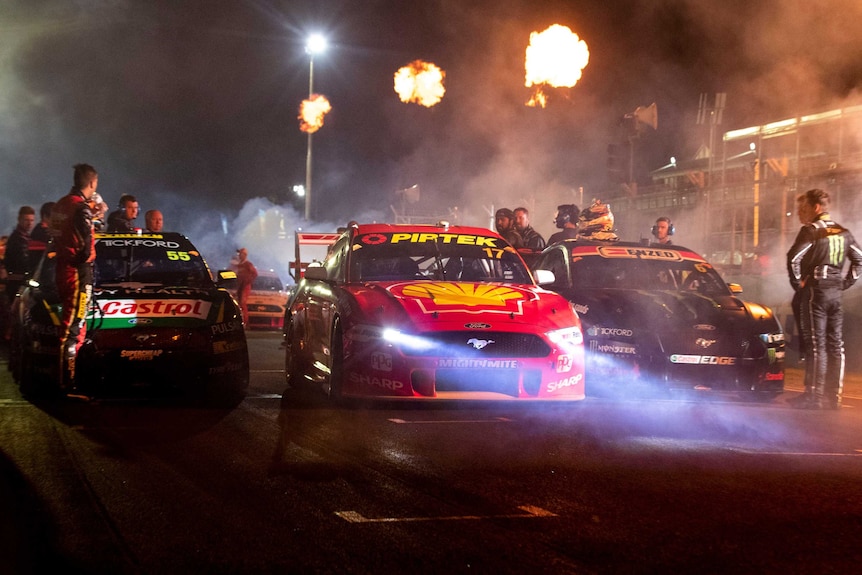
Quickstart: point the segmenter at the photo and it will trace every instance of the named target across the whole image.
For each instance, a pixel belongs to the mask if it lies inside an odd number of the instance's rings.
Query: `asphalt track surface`
[[[856,573],[862,558],[862,389],[857,376],[848,376],[845,407],[836,412],[796,411],[786,403],[799,389],[800,371],[788,371],[788,392],[768,404],[706,393],[676,399],[589,399],[575,404],[451,403],[332,405],[319,396],[286,388],[277,333],[250,335],[253,374],[248,396],[235,407],[216,408],[159,401],[104,401],[34,404],[21,397],[4,366],[0,372],[0,573],[818,573]]]

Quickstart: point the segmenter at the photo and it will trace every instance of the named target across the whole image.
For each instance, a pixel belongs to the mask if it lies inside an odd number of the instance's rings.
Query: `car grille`
[[[249,313],[263,313],[284,314],[284,307],[279,305],[263,304],[249,304],[248,309]]]
[[[405,346],[401,349],[406,356],[439,356],[460,358],[467,357],[472,358],[485,357],[518,357],[527,358],[548,356],[551,352],[550,346],[538,336],[534,334],[503,332],[478,332],[457,331],[453,332],[434,332],[424,335],[422,339],[431,339],[431,346],[418,349]]]
[[[246,325],[246,329],[253,328],[280,329],[283,327],[283,315],[273,316],[275,315],[257,316],[250,314],[249,319]]]
[[[474,369],[438,369],[435,373],[435,387],[438,392],[493,392],[515,397],[519,395],[519,389],[518,382],[519,370],[490,370],[478,371]]]
[[[97,349],[115,348],[120,349],[206,349],[209,345],[209,339],[198,331],[174,328],[151,328],[147,329],[126,329],[94,330],[88,333]]]

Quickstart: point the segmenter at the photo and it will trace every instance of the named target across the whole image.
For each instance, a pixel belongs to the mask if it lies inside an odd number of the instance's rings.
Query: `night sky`
[[[392,220],[390,205],[400,205],[396,190],[418,184],[421,202],[408,208],[414,213],[445,213],[457,206],[464,223],[487,225],[486,207],[531,205],[536,229],[548,236],[555,205],[572,201],[581,185],[587,197],[606,193],[606,146],[620,137],[619,119],[639,106],[658,105],[659,130],[645,132],[639,144],[639,178],[675,157],[690,158],[706,140],[706,128],[695,123],[700,93],[727,92],[722,132],[857,102],[862,73],[862,4],[856,0],[726,0],[438,1],[122,0],[3,0],[0,6],[0,183],[4,200],[0,221],[4,233],[11,231],[19,205],[55,200],[70,189],[73,163],[90,162],[100,171],[100,192],[113,209],[121,193],[136,194],[144,211],[158,206],[165,214],[166,229],[186,232],[191,238],[232,247],[249,243],[252,260],[273,261],[266,233],[248,228],[260,213],[276,209],[286,214],[289,234],[296,225],[328,230],[348,220]],[[591,56],[581,81],[573,88],[552,90],[545,110],[525,107],[531,92],[524,85],[524,54],[531,34],[556,23],[568,26],[589,45]],[[307,139],[296,118],[300,102],[308,96],[308,60],[303,44],[311,31],[327,35],[331,49],[315,59],[315,91],[327,96],[333,107],[314,139],[314,223],[301,223],[302,205],[292,200],[291,186],[304,183]],[[446,72],[446,96],[433,109],[401,102],[393,90],[393,73],[416,58],[435,63]]]

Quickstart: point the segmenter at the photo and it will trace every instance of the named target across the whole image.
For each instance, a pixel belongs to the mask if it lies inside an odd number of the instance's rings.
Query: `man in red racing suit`
[[[828,215],[829,195],[824,190],[812,189],[797,197],[797,212],[802,226],[786,257],[790,282],[798,297],[798,316],[797,320],[806,360],[805,379],[805,393],[792,403],[797,407],[812,409],[838,409],[841,405],[845,356],[844,352],[842,292],[852,286],[862,273],[862,251],[851,233]]]
[[[74,165],[74,185],[68,194],[59,200],[53,208],[51,222],[56,252],[56,283],[62,307],[62,314],[59,337],[60,341],[60,389],[67,392],[75,387],[75,361],[86,334],[85,318],[92,293],[93,273],[93,263],[96,255],[92,215],[89,203],[98,186],[98,174],[92,166],[85,164]]]

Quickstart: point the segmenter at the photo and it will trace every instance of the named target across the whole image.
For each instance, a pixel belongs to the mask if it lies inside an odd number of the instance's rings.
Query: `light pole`
[[[325,38],[318,34],[313,34],[308,38],[305,49],[309,57],[309,100],[311,100],[313,93],[313,88],[314,56],[326,50],[327,42]],[[312,138],[313,134],[310,130],[307,135],[308,139],[307,144],[306,174],[305,193],[305,219],[310,222],[311,216],[312,169]]]

